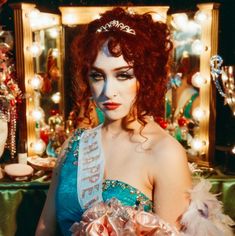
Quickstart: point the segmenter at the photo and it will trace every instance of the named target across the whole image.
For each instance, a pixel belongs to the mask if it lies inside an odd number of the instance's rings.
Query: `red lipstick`
[[[102,105],[108,110],[114,110],[118,108],[121,104],[112,102],[107,102]]]

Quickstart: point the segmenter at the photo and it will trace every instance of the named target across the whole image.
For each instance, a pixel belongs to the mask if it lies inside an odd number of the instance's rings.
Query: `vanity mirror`
[[[19,124],[19,136],[20,142],[26,139],[28,156],[36,155],[44,155],[45,153],[50,156],[56,156],[53,144],[61,140],[55,140],[54,133],[63,128],[63,78],[61,54],[62,32],[59,15],[41,12],[35,8],[34,4],[19,3],[11,5],[14,11],[14,15],[16,47],[16,66],[17,76],[19,79],[21,87],[25,95],[25,100],[21,106],[20,119],[23,122]]]
[[[207,4],[197,4],[198,11],[182,12],[173,14],[169,14],[168,20],[172,33],[174,44],[173,60],[172,64],[169,89],[166,98],[166,114],[167,128],[172,135],[186,148],[188,154],[189,160],[193,161],[200,165],[208,167],[212,164],[214,153],[214,143],[215,131],[213,127],[215,123],[215,89],[210,77],[210,56],[217,53],[218,43],[218,24],[219,4],[211,3]]]
[[[212,84],[210,78],[210,66],[209,64],[210,56],[217,52],[218,36],[218,22],[219,4],[210,3],[208,4],[197,4],[198,10],[173,14],[166,14],[170,7],[149,6],[141,7],[133,6],[128,8],[130,11],[143,13],[146,12],[153,12],[153,16],[157,20],[161,20],[167,22],[172,32],[172,37],[174,42],[174,46],[170,79],[171,82],[168,87],[169,90],[166,99],[166,117],[157,121],[182,143],[185,147],[190,161],[194,161],[200,165],[208,167],[212,164],[214,152],[214,132],[213,125],[215,122],[215,89]],[[107,10],[109,7],[59,7],[62,14],[62,23],[68,36],[65,40],[65,45],[69,45],[72,40],[71,36],[74,32],[78,33],[82,26],[97,17],[97,12],[101,13]],[[64,76],[73,76],[68,73]]]
[[[215,89],[210,78],[210,57],[217,53],[218,41],[218,24],[219,4],[210,3],[206,4],[197,4],[198,10],[174,14],[168,13],[169,6],[132,6],[127,8],[131,11],[140,13],[151,12],[154,18],[168,23],[171,29],[174,42],[174,48],[168,95],[166,99],[166,115],[163,121],[158,121],[167,129],[187,148],[189,159],[203,166],[209,166],[213,163],[215,133],[214,129],[215,119]],[[11,6],[14,10],[16,36],[16,60],[17,72],[22,87],[26,93],[26,102],[22,109],[22,114],[20,128],[20,138],[27,140],[28,154],[32,155],[36,153],[32,144],[38,137],[37,129],[43,124],[32,119],[30,112],[35,106],[44,110],[44,121],[49,125],[48,118],[51,112],[60,111],[60,115],[67,117],[72,108],[70,106],[71,73],[68,68],[70,65],[69,50],[72,39],[88,22],[96,18],[101,13],[113,7],[111,6],[100,7],[70,6],[60,7],[61,15],[61,24],[59,15],[45,14],[51,17],[51,24],[44,27],[40,24],[30,25],[29,14],[36,7],[32,4],[16,4]],[[41,55],[34,58],[28,48],[35,42]],[[27,81],[32,81],[36,73],[36,82],[44,81],[44,85],[40,85],[40,89],[33,88],[33,83],[29,86]],[[36,106],[33,100],[40,101]],[[52,36],[55,32],[58,32],[58,36]],[[52,94],[55,99],[53,103],[51,99]],[[54,102],[61,98],[59,103]],[[50,128],[54,129],[53,122]]]

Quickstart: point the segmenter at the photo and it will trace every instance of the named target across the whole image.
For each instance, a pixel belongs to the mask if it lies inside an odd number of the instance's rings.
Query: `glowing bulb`
[[[51,26],[51,25],[55,24],[55,18],[52,17],[47,15],[43,15],[39,18],[41,18],[40,21],[41,23],[39,24],[45,27]]]
[[[207,82],[207,80],[199,73],[201,72],[196,72],[192,77],[191,83],[192,81],[193,86],[200,88],[201,86]]]
[[[197,55],[199,55],[205,51],[205,47],[203,43],[201,42],[203,41],[201,41],[197,39],[198,40],[195,40],[192,44],[192,52]]]
[[[234,145],[231,151],[234,155],[235,153],[235,147]]]
[[[42,108],[38,107],[39,108],[35,108],[31,113],[33,120],[39,122],[37,121],[41,121],[44,117],[45,116],[44,112]]]
[[[33,57],[35,57],[40,56],[40,55],[42,52],[42,48],[39,42],[33,42],[31,46],[31,47],[28,48]]]
[[[179,13],[171,15],[173,16],[173,20],[172,24],[176,29],[180,30],[184,30],[188,23],[188,17],[186,13]]]
[[[195,139],[192,139],[191,144],[192,149],[196,151],[200,152],[205,145],[205,141],[203,141],[197,138],[193,138]]]
[[[228,81],[228,77],[226,73],[222,70],[222,76],[221,77],[224,82]]]
[[[55,28],[53,28],[49,30],[49,34],[51,38],[57,38],[59,34],[59,31]]]
[[[61,96],[59,92],[58,92],[54,94],[53,94],[51,98],[53,102],[57,104],[58,103],[60,102],[61,98]]]
[[[206,20],[207,22],[208,16],[209,15],[204,12],[199,10],[198,10],[195,15],[194,18],[197,23],[201,24],[205,22]]]
[[[36,74],[35,74],[33,78],[29,81],[30,86],[35,90],[40,90],[42,87],[43,83],[43,79],[40,75]]]
[[[33,144],[32,146],[35,153],[39,155],[42,155],[44,152],[46,148],[46,146],[45,142],[41,139],[37,139]]]
[[[129,7],[127,10],[129,14],[134,15],[135,13],[135,11],[133,10],[134,9]]]
[[[33,28],[37,26],[39,26],[40,22],[40,12],[39,10],[35,8],[35,9],[32,10],[28,15],[30,23],[30,26]]]
[[[52,56],[54,57],[58,57],[59,53],[59,50],[56,48],[55,47],[52,51]]]
[[[74,14],[70,13],[71,14],[66,14],[64,17],[64,23],[65,21],[67,25],[72,26],[76,25],[76,16]]]
[[[165,22],[166,18],[164,18],[163,14],[159,13],[155,12],[157,13],[153,13],[151,14],[153,21],[160,21]]]
[[[92,16],[92,20],[100,19],[101,16],[98,14]]]
[[[40,11],[38,9],[34,8],[32,11],[31,10],[27,16],[31,19],[29,20],[33,19],[38,18],[40,14]]]
[[[191,21],[188,21],[187,25],[185,27],[184,31],[191,33],[195,33],[194,34],[198,32],[200,30],[200,26],[196,23],[194,21],[190,20]]]
[[[195,107],[197,108],[193,109],[192,115],[195,120],[200,121],[205,115],[205,111],[199,107]]]

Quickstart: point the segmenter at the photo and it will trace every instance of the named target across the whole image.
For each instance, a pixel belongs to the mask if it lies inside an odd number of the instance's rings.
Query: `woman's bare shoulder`
[[[149,139],[148,143],[149,147],[151,150],[151,155],[154,160],[155,161],[166,162],[172,162],[174,158],[176,162],[179,158],[180,159],[185,162],[186,158],[186,154],[185,150],[181,144],[173,137],[156,123],[154,122],[149,122],[146,126],[144,134]]]
[[[154,182],[160,184],[164,183],[165,185],[173,183],[176,184],[182,184],[182,188],[186,189],[190,187],[191,183],[191,177],[188,165],[187,157],[186,152],[184,148],[177,140],[156,124],[152,124],[148,128],[152,131],[148,134],[151,140],[151,147],[150,158],[151,162],[148,162],[149,173]]]

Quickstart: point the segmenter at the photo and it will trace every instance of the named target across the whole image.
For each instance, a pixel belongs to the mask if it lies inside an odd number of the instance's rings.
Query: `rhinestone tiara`
[[[99,28],[98,28],[96,32],[106,32],[110,31],[111,28],[116,28],[120,30],[129,34],[133,34],[134,35],[136,34],[134,29],[131,28],[127,25],[126,25],[123,23],[117,20],[113,20],[109,22],[104,25],[103,25]]]

